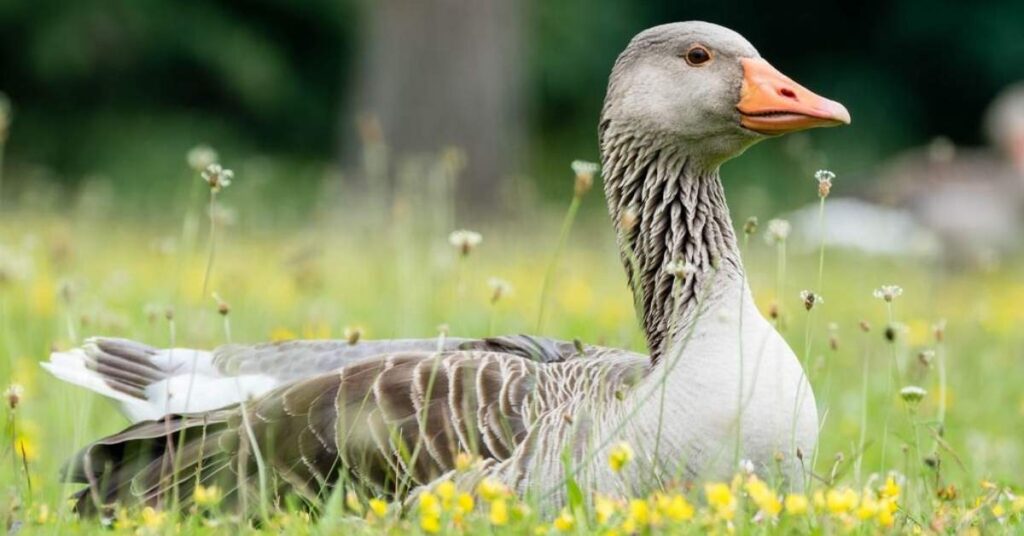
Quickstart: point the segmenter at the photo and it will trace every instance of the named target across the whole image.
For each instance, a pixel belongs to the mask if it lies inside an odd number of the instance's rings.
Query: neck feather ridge
[[[652,362],[657,362],[676,333],[683,331],[695,320],[699,302],[718,298],[724,279],[742,279],[742,265],[717,166],[703,167],[697,155],[688,154],[685,144],[661,142],[659,137],[647,135],[606,122],[601,125],[600,134],[605,194],[626,273],[633,293],[638,315],[642,321]],[[684,276],[675,276],[665,267],[671,263],[693,266],[694,272]]]

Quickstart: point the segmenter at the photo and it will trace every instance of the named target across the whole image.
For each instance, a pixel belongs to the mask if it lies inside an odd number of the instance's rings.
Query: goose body
[[[133,341],[94,338],[84,348],[52,356],[48,368],[57,376],[117,399],[137,424],[92,444],[71,460],[66,477],[89,485],[78,494],[79,511],[93,512],[121,499],[159,505],[175,485],[186,502],[196,483],[222,485],[228,500],[243,506],[262,480],[275,497],[292,492],[316,501],[342,484],[402,498],[445,477],[469,488],[482,477],[496,478],[521,493],[538,492],[560,504],[568,470],[586,489],[611,493],[644,490],[675,480],[728,476],[737,458],[750,459],[763,474],[780,474],[796,488],[806,479],[795,453],[813,450],[819,420],[812,391],[793,351],[755,308],[745,277],[718,172],[719,165],[757,141],[794,130],[849,122],[845,108],[809,92],[774,69],[739,34],[709,23],[689,22],[654,27],[636,36],[615,63],[599,127],[606,195],[630,285],[637,298],[650,355],[521,335],[489,339],[287,343],[223,347],[209,352],[157,350]],[[614,441],[628,441],[638,456],[621,474],[613,474],[605,461],[608,449]],[[472,470],[455,472],[455,459],[463,451],[482,459]]]

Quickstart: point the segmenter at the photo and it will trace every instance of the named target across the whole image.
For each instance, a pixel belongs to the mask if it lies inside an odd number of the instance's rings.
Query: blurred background
[[[943,136],[955,145],[986,145],[982,116],[998,92],[1024,76],[1024,3],[1008,0],[963,3],[916,0],[847,3],[793,0],[784,4],[717,0],[632,2],[619,0],[408,0],[208,1],[204,2],[77,0],[0,1],[0,88],[13,106],[2,196],[11,201],[27,195],[57,203],[84,187],[112,190],[137,200],[123,209],[148,211],[178,193],[184,152],[200,142],[215,146],[228,166],[258,158],[264,178],[282,187],[281,203],[297,211],[322,192],[325,179],[360,183],[365,138],[381,139],[399,161],[457,146],[464,152],[466,166],[458,184],[459,210],[468,217],[566,197],[571,190],[566,163],[575,158],[598,159],[595,127],[610,67],[631,36],[646,27],[670,21],[704,19],[740,31],[778,68],[811,89],[848,105],[854,125],[760,145],[724,173],[735,211],[744,214],[797,206],[789,190],[821,166],[838,173],[837,190],[856,191],[873,180],[888,157]],[[590,196],[589,209],[601,208],[600,196]]]

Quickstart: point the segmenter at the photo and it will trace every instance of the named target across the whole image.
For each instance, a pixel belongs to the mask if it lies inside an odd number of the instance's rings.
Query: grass
[[[364,338],[433,337],[444,324],[454,337],[535,331],[539,303],[546,303],[543,335],[640,350],[644,347],[610,227],[604,219],[582,211],[572,236],[554,243],[559,215],[537,210],[481,230],[485,240],[464,257],[446,241],[453,222],[434,215],[451,210],[448,190],[418,192],[409,180],[394,204],[373,204],[338,215],[330,198],[302,223],[280,224],[268,203],[240,202],[237,221],[216,224],[217,262],[209,267],[208,244],[181,231],[184,213],[201,213],[203,206],[170,211],[147,222],[69,201],[66,209],[43,211],[5,207],[0,229],[0,388],[15,383],[25,388],[15,410],[4,404],[7,437],[0,446],[0,517],[23,533],[84,533],[100,529],[99,521],[76,519],[65,499],[73,489],[58,481],[59,466],[83,444],[127,425],[109,402],[51,379],[38,366],[52,348],[67,349],[92,334],[130,337],[158,345],[212,347],[231,338],[238,343],[291,338],[343,338],[359,331]],[[740,471],[732,482],[686,484],[649,497],[590,497],[584,489],[568,495],[583,497],[561,513],[543,516],[541,505],[513,497],[494,482],[470,495],[443,485],[407,510],[365,497],[333,497],[316,517],[297,509],[269,510],[257,527],[219,509],[218,490],[208,490],[191,514],[177,517],[150,509],[124,509],[111,523],[117,531],[155,533],[283,532],[535,533],[638,532],[702,533],[713,529],[786,533],[1018,531],[1024,529],[1024,440],[1024,368],[1019,365],[1024,345],[1024,288],[1018,261],[986,273],[945,271],[940,265],[906,258],[884,259],[831,250],[822,276],[820,250],[802,253],[764,243],[762,230],[743,246],[747,272],[763,314],[775,303],[785,316],[777,325],[806,364],[823,419],[819,449],[803,457],[815,472],[808,495],[787,495]],[[216,201],[261,197],[241,176]],[[871,296],[883,284],[899,284],[905,292],[891,303]],[[806,313],[798,289],[811,289],[827,299]],[[902,400],[899,390],[913,384],[927,392],[916,404]],[[629,464],[629,445],[619,445],[611,464]],[[555,247],[563,252],[548,276],[538,267],[550,262]],[[491,277],[510,282],[495,301]],[[217,315],[229,303],[229,317]]]

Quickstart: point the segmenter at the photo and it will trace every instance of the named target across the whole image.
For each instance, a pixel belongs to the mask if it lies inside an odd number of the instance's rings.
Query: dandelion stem
[[[206,297],[209,281],[211,276],[216,250],[216,238],[215,234],[216,230],[215,205],[216,199],[216,190],[211,188],[210,192],[209,213],[210,229],[208,243],[208,254],[207,263],[204,276],[201,295]]]
[[[864,341],[862,381],[861,390],[861,416],[860,427],[855,468],[856,482],[862,485],[862,465],[864,454],[868,417],[868,382],[870,366],[870,358],[871,354],[868,346],[869,340],[865,332],[863,336]]]
[[[573,223],[581,203],[581,195],[574,195],[572,202],[571,202],[563,220],[555,251],[553,256],[545,272],[541,291],[540,302],[535,331],[539,334],[542,332],[546,306],[551,283],[561,255],[567,242]]]
[[[736,435],[734,449],[733,463],[732,467],[735,469],[739,464],[742,451],[742,423],[744,388],[744,358],[743,325],[746,289],[745,285],[740,285],[739,293],[738,322],[739,375],[737,393],[738,393],[736,417],[735,421]],[[744,233],[743,243],[741,247],[741,259],[745,256],[749,240],[749,233]],[[743,279],[746,280],[745,273]]]

